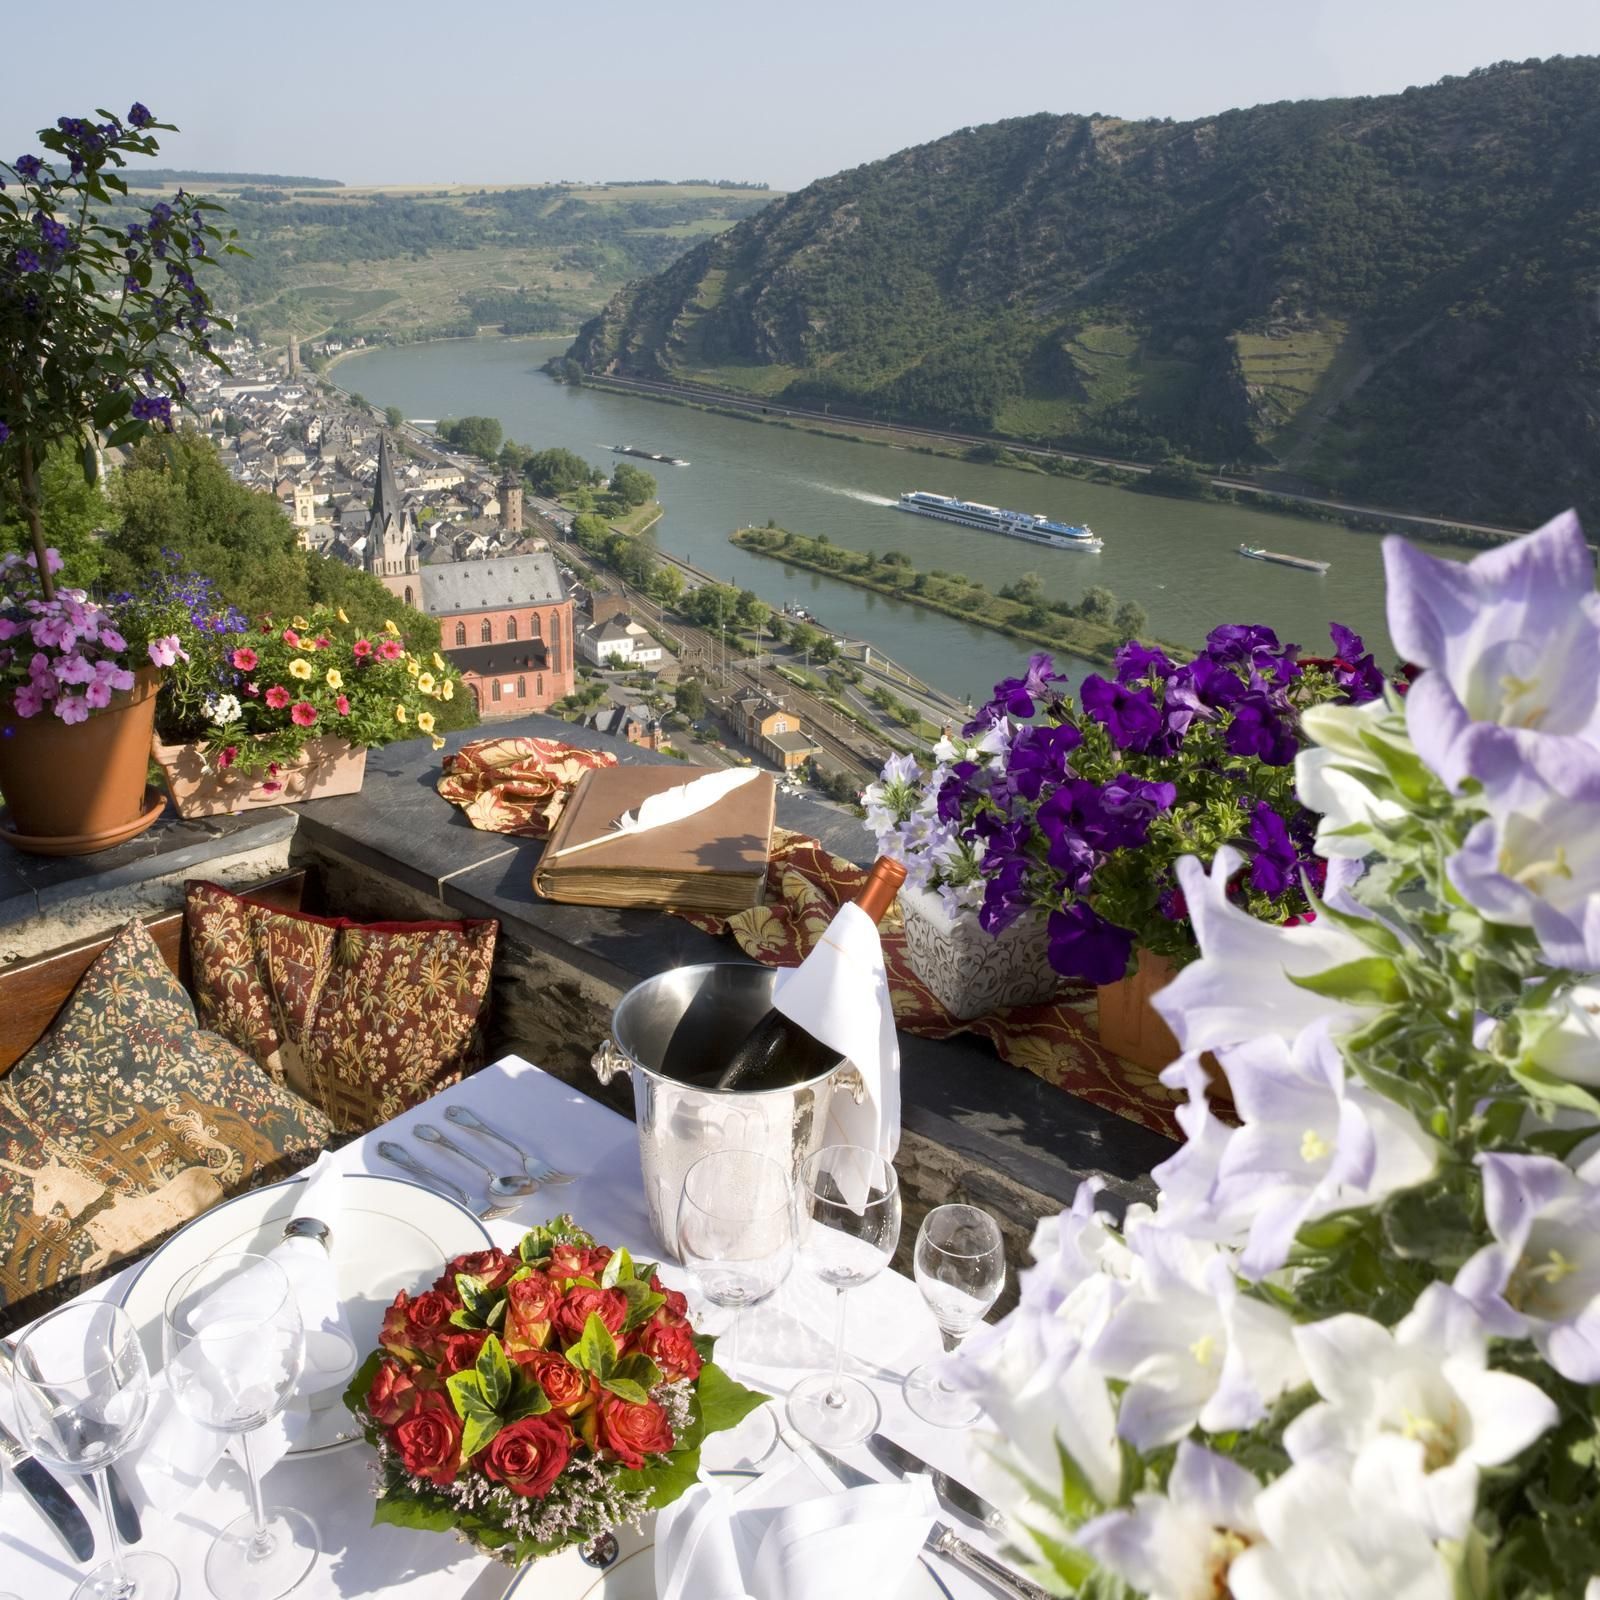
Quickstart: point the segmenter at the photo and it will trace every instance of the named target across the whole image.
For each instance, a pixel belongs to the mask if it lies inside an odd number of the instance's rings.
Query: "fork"
[[[558,1170],[542,1159],[531,1155],[508,1137],[490,1126],[463,1104],[455,1103],[446,1106],[444,1114],[446,1119],[456,1125],[479,1133],[502,1143],[520,1159],[527,1175],[542,1186],[558,1186],[575,1181],[575,1176]]]
[[[516,1208],[511,1206],[489,1204],[481,1209],[475,1208],[466,1191],[457,1184],[428,1168],[397,1143],[385,1140],[378,1143],[377,1152],[380,1157],[403,1170],[437,1192],[444,1192],[455,1198],[482,1221],[488,1221],[512,1214]]]

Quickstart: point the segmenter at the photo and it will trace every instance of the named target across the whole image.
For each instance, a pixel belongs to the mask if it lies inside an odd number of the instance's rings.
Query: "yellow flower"
[[[337,609],[337,616],[339,621],[343,624],[348,624],[350,619],[342,607]]]
[[[432,713],[424,711],[418,714],[416,720],[418,728],[425,733],[431,734],[435,723],[435,719]]]
[[[418,677],[417,687],[420,692],[426,695],[432,694],[435,689],[435,679],[431,673],[424,672]]]
[[[435,735],[432,740],[432,746],[435,751],[442,749],[446,743],[444,738]]]
[[[399,636],[400,630],[392,620],[385,619],[384,628],[389,634]]]
[[[328,686],[336,691],[343,687],[342,674],[336,669],[328,669],[325,680]]]
[[[395,708],[395,714],[397,722],[404,724],[408,720],[406,708],[401,704],[397,704]]]
[[[453,699],[454,688],[453,679],[446,678],[442,684],[440,692],[443,699],[447,701]]]
[[[408,673],[415,678],[419,676],[420,670],[419,664],[414,657],[407,656],[406,659],[406,665]]]
[[[291,676],[301,680],[309,680],[313,675],[313,669],[310,663],[303,658],[295,658],[288,664],[288,670]]]
[[[311,623],[305,617],[297,615],[292,620],[292,625],[297,629],[301,630],[310,629]]]
[[[441,672],[447,671],[447,664],[438,652],[434,652],[432,656],[433,664],[436,669]]]

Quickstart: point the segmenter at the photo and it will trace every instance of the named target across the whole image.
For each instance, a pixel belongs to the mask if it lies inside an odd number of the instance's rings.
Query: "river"
[[[351,356],[335,368],[340,386],[414,417],[495,416],[509,436],[536,448],[563,445],[609,471],[616,441],[689,459],[688,469],[642,463],[657,476],[664,514],[649,536],[662,548],[777,605],[798,601],[836,631],[867,640],[948,693],[982,698],[994,680],[1020,669],[1027,648],[993,633],[739,550],[726,541],[732,529],[767,521],[859,551],[903,551],[917,568],[970,572],[993,589],[1034,571],[1050,598],[1075,598],[1096,583],[1146,608],[1154,635],[1195,645],[1218,622],[1267,623],[1314,654],[1325,651],[1330,618],[1358,629],[1384,663],[1392,653],[1384,621],[1380,540],[1339,526],[1221,505],[1185,502],[1121,489],[820,436],[612,392],[555,383],[539,369],[571,341],[483,339],[384,348]],[[1100,555],[1055,550],[896,512],[894,499],[908,489],[925,489],[1091,525],[1105,540]],[[1235,553],[1240,541],[1332,561],[1326,576],[1245,560]]]

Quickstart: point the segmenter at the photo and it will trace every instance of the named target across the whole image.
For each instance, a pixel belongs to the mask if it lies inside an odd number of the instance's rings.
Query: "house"
[[[654,751],[660,750],[664,741],[662,726],[659,720],[649,708],[641,703],[626,705],[607,705],[583,718],[583,727],[626,739],[630,744]]]
[[[639,667],[653,670],[659,667],[663,654],[661,645],[626,613],[620,613],[585,629],[578,635],[578,647],[583,656],[596,665],[616,664],[625,667]]]
[[[820,746],[804,732],[798,715],[786,709],[782,700],[752,693],[737,700],[736,707],[740,717],[742,741],[787,771],[803,766],[808,759],[820,753]]]

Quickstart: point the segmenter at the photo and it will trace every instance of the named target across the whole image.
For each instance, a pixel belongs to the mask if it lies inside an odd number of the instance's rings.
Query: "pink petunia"
[[[261,792],[265,794],[270,794],[278,792],[283,786],[281,782],[275,781],[264,781],[258,786]]]
[[[370,641],[364,638],[358,638],[352,647],[353,655],[359,659],[363,659],[373,654],[373,646]]]
[[[13,692],[13,709],[18,717],[26,719],[36,716],[44,708],[45,698],[33,684],[21,684]]]
[[[265,692],[265,702],[269,707],[276,710],[281,709],[290,704],[291,697],[288,691],[280,685],[273,685]]]
[[[232,666],[238,670],[248,672],[254,670],[258,664],[258,655],[254,650],[248,647],[239,647],[234,650],[230,658]]]
[[[64,695],[57,700],[55,708],[56,715],[66,724],[76,724],[85,721],[89,715],[90,708],[84,695]]]
[[[101,709],[109,705],[113,694],[111,685],[108,680],[100,679],[89,684],[85,691],[85,697],[90,707],[96,709]]]
[[[186,661],[190,659],[189,654],[183,647],[177,635],[169,635],[150,641],[148,648],[149,656],[153,664],[159,667],[171,667],[180,658]]]
[[[301,640],[298,634],[293,628],[285,628],[281,635],[283,642],[292,648],[299,648]]]
[[[320,651],[330,647],[331,641],[327,635],[317,636],[313,646]]]
[[[350,705],[347,697],[341,694],[336,698],[336,708],[340,716],[348,716],[350,713]]]
[[[313,725],[318,717],[315,707],[310,702],[302,701],[295,704],[291,711],[291,719],[294,724],[301,727],[309,727]]]
[[[382,660],[394,660],[400,658],[403,653],[403,647],[398,639],[386,638],[377,645],[377,653]]]
[[[217,757],[218,769],[225,770],[232,766],[237,758],[239,746],[233,745],[224,748]]]

